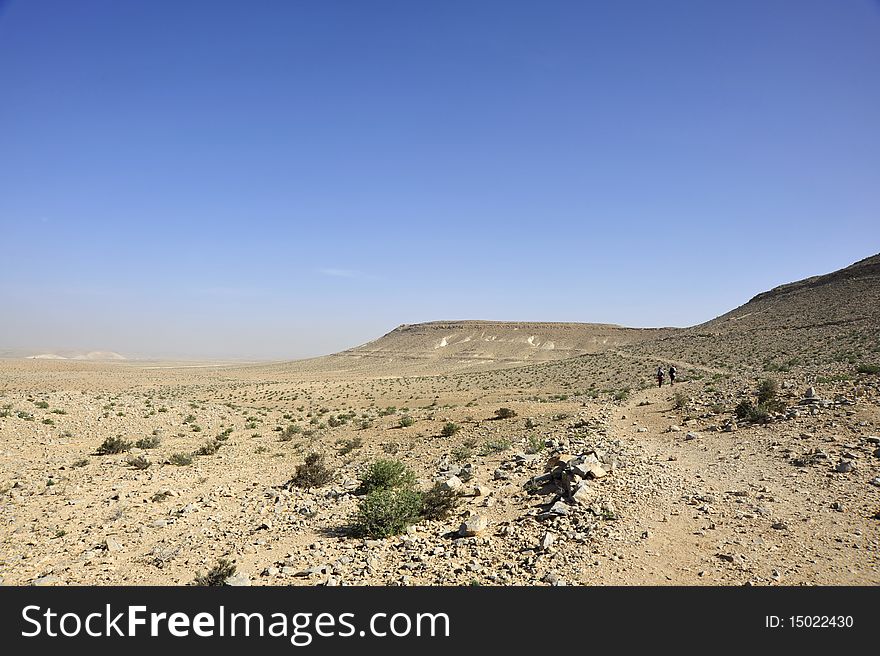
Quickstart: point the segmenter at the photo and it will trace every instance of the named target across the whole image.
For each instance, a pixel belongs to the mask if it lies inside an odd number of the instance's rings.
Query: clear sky
[[[351,1],[0,0],[0,348],[82,348],[161,356],[291,358],[325,353],[369,341],[399,324],[444,319],[612,322],[635,326],[690,325],[711,319],[774,285],[837,269],[880,250],[880,4],[866,0],[609,1]]]

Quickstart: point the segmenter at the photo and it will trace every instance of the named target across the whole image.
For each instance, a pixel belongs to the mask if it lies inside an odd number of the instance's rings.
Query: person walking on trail
[[[670,365],[668,370],[670,381],[670,385],[674,385],[674,383],[677,371],[674,365]]]
[[[658,383],[658,387],[662,387],[664,379],[664,374],[663,370],[661,365],[661,367],[658,367],[657,374]]]

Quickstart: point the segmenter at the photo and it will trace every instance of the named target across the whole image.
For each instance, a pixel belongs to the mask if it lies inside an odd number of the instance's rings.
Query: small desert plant
[[[205,574],[198,574],[194,580],[193,585],[200,586],[222,586],[228,578],[234,575],[236,571],[235,565],[225,559],[220,559],[217,564]]]
[[[442,436],[447,437],[451,437],[455,435],[460,429],[458,425],[452,422],[447,422],[441,431]]]
[[[527,442],[526,449],[527,454],[535,454],[543,451],[546,447],[544,439],[538,435],[531,434],[526,437]]]
[[[402,428],[410,427],[414,425],[415,421],[410,415],[405,415],[400,418],[399,422],[399,426]]]
[[[488,440],[484,443],[481,451],[484,456],[499,452],[505,451],[511,447],[511,441],[507,438],[500,438],[492,440]]]
[[[676,409],[684,409],[687,405],[689,401],[688,397],[685,393],[680,391],[676,391],[673,396],[673,407]]]
[[[495,411],[496,418],[501,419],[506,419],[515,417],[517,414],[514,410],[506,407],[502,407]]]
[[[89,460],[87,458],[83,458],[74,462],[72,466],[76,468],[83,467],[87,466],[89,464]]]
[[[766,407],[767,406],[775,401],[778,390],[778,386],[775,380],[767,378],[761,380],[757,389],[757,398],[758,404]]]
[[[169,463],[176,466],[186,466],[192,464],[193,460],[192,454],[180,452],[172,454],[169,458]]]
[[[368,494],[374,491],[411,487],[415,482],[415,475],[400,461],[387,459],[380,459],[369,465],[361,478],[361,489]]]
[[[528,429],[532,429],[537,428],[537,423],[531,418],[527,418],[525,424],[525,428]]]
[[[756,406],[749,400],[743,400],[735,407],[735,414],[739,419],[748,421],[754,423],[758,423],[766,421],[769,415],[766,409],[760,406]]]
[[[858,373],[875,375],[880,374],[880,365],[872,364],[860,364],[857,368]]]
[[[392,489],[386,488],[373,490],[359,501],[358,509],[354,519],[354,527],[359,534],[375,538],[382,538],[403,533],[406,528],[419,520],[423,508],[422,501],[422,495],[418,492],[409,488],[404,487]]]
[[[631,388],[627,387],[617,391],[613,395],[613,399],[616,401],[625,401],[629,399],[631,391]]]
[[[150,449],[158,447],[160,443],[160,438],[154,435],[148,437],[142,438],[135,442],[135,447],[142,449]]]
[[[132,447],[131,442],[125,440],[118,436],[107,437],[104,441],[98,448],[96,452],[99,455],[106,455],[122,453],[127,451]]]
[[[451,453],[452,458],[456,462],[465,462],[470,459],[473,455],[473,448],[466,445],[462,445],[453,449]]]
[[[49,407],[49,403],[45,401],[39,401],[35,403],[36,407],[42,409],[46,409]]]
[[[337,444],[342,444],[339,452],[340,455],[346,455],[350,453],[354,450],[363,446],[363,440],[360,438],[355,438],[351,439],[344,439],[337,442]]]
[[[426,519],[446,519],[458,508],[463,494],[458,489],[450,489],[446,487],[441,483],[436,483],[430,490],[422,495],[422,503],[421,516]]]
[[[151,463],[146,457],[142,455],[135,456],[130,456],[127,460],[127,464],[135,469],[142,470],[146,469],[150,467]]]
[[[202,446],[194,452],[194,455],[203,456],[207,456],[216,454],[219,449],[222,445],[222,443],[215,440],[207,442]]]
[[[293,439],[296,435],[302,433],[302,428],[297,424],[290,424],[283,430],[281,434],[279,439],[282,441],[289,441]]]
[[[332,478],[333,472],[325,464],[323,455],[315,452],[312,452],[306,456],[304,463],[298,466],[294,477],[289,481],[288,485],[304,488],[320,487],[329,483]]]

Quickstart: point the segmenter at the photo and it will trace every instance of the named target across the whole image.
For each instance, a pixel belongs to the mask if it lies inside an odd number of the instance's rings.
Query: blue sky
[[[880,4],[867,1],[762,0],[730,2],[300,1],[0,1],[0,308],[0,348],[88,348],[158,356],[290,358],[321,354],[368,341],[402,323],[447,319],[594,321],[640,326],[693,325],[723,313],[774,285],[837,269],[880,251]]]

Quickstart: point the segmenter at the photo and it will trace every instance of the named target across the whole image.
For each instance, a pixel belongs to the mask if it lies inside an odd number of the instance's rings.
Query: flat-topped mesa
[[[630,328],[609,324],[548,322],[515,322],[465,320],[461,321],[439,321],[399,326],[379,339],[343,352],[347,355],[363,357],[392,357],[412,359],[439,359],[513,361],[547,361],[606,351],[623,345],[637,343],[673,332],[677,329],[654,329]]]

